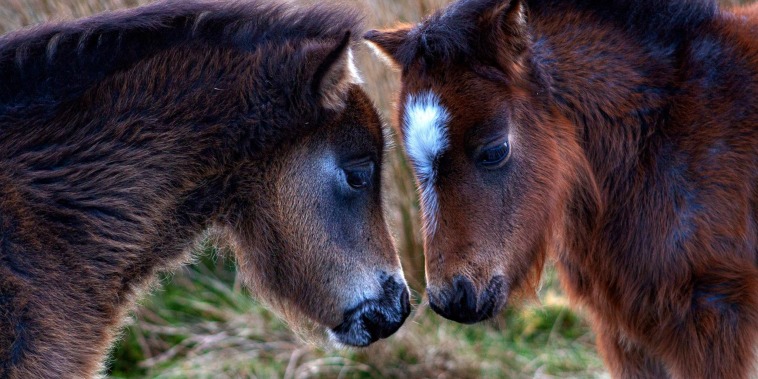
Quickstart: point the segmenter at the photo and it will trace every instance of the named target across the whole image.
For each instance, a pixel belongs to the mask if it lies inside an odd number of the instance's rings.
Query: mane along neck
[[[577,138],[600,182],[615,173],[626,172],[633,168],[640,153],[661,130],[670,116],[672,98],[678,89],[681,41],[655,39],[654,43],[646,43],[630,34],[622,27],[609,20],[581,10],[563,10],[560,18],[543,9],[535,9],[532,14],[534,44],[532,61],[543,84],[551,95],[553,105],[577,127]]]
[[[667,1],[651,0],[526,0],[532,19],[536,16],[534,12],[540,13],[544,11],[559,15],[563,11],[581,12],[602,21],[611,23],[631,34],[644,39],[654,37],[661,41],[682,39],[686,34],[697,31],[699,27],[713,19],[719,12],[719,5],[717,0],[671,0]]]
[[[0,195],[15,192],[30,203],[29,214],[39,215],[41,222],[57,226],[52,230],[70,230],[58,237],[75,247],[95,235],[104,248],[87,250],[94,256],[136,258],[152,248],[157,261],[140,258],[140,271],[129,277],[138,280],[171,259],[234,202],[236,172],[244,172],[247,177],[262,176],[258,158],[281,141],[303,132],[302,125],[314,125],[321,116],[320,99],[314,94],[306,63],[316,67],[318,57],[308,62],[301,55],[304,46],[322,48],[347,39],[346,32],[359,28],[359,20],[352,12],[320,7],[294,11],[266,2],[218,3],[174,0],[122,12],[107,13],[88,19],[22,31],[0,38],[0,169],[15,178],[12,186],[0,189]]]
[[[724,21],[731,15],[710,12],[710,2],[693,2],[704,6],[689,13],[671,13],[670,26],[658,32],[642,20],[624,22],[617,16],[579,6],[536,7],[530,11],[533,42],[531,59],[539,85],[547,90],[556,113],[568,119],[574,127],[575,135],[565,135],[578,141],[577,149],[586,159],[587,167],[576,168],[580,181],[574,202],[569,204],[570,219],[583,225],[569,225],[567,242],[578,263],[588,254],[602,260],[612,256],[633,257],[640,252],[658,252],[664,249],[678,249],[680,235],[674,232],[647,235],[645,231],[662,228],[658,223],[668,216],[670,231],[678,225],[687,225],[705,201],[698,199],[713,189],[699,190],[697,166],[706,167],[724,156],[726,146],[747,158],[749,150],[737,151],[756,121],[749,109],[758,95],[753,88],[756,57],[755,50],[730,37],[742,31]],[[748,159],[718,170],[739,170]],[[564,0],[549,3],[585,4],[596,3]],[[632,259],[630,265],[645,265],[652,261]],[[684,26],[685,16],[693,17],[693,26]],[[599,277],[602,273],[582,273],[587,277]],[[669,5],[686,6],[686,0]],[[593,201],[592,192],[598,192],[597,201]]]
[[[573,0],[529,1],[529,22],[532,39],[531,60],[538,85],[546,89],[559,119],[567,118],[572,128],[560,128],[564,132],[573,134],[564,137],[576,182],[569,199],[562,251],[576,256],[570,261],[579,261],[588,254],[608,254],[608,249],[594,249],[592,244],[605,223],[625,205],[634,190],[635,176],[641,175],[658,145],[672,117],[672,104],[681,86],[681,68],[686,39],[692,39],[696,32],[684,26],[688,17],[696,21],[697,27],[702,27],[713,15],[710,1],[673,1],[667,5],[678,11],[666,26],[659,17],[643,18],[640,12],[658,10],[664,5],[643,1],[637,6],[627,1],[615,1],[607,5],[601,2]],[[614,6],[632,15],[624,19],[625,12],[612,13]],[[697,5],[685,12],[684,7],[688,2]],[[564,261],[568,270],[579,269]]]
[[[201,0],[166,0],[131,10],[104,13],[82,20],[46,25],[19,31],[0,37],[0,114],[22,110],[41,101],[48,105],[75,98],[100,80],[170,48],[190,44],[204,44],[209,47],[219,48],[223,47],[251,51],[264,46],[272,46],[318,38],[340,39],[348,29],[358,35],[359,17],[351,10],[338,10],[333,7],[315,7],[292,11],[292,6],[265,1],[223,3]]]

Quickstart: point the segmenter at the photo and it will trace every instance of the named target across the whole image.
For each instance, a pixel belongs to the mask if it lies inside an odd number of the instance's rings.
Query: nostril
[[[355,307],[346,311],[341,324],[331,329],[334,337],[342,343],[354,346],[366,346],[380,339],[389,337],[399,329],[410,314],[410,294],[404,280],[391,276],[387,276],[382,285],[382,293],[376,297],[365,300]]]
[[[369,310],[364,312],[361,316],[361,320],[364,326],[370,334],[380,338],[382,333],[383,326],[386,322],[385,318],[380,313],[375,310]]]
[[[394,276],[390,276],[383,279],[382,285],[382,289],[386,296],[390,296],[395,295],[400,291],[404,290],[406,288],[402,280],[397,280]]]
[[[401,308],[401,312],[404,317],[407,317],[408,314],[410,314],[410,306],[411,308],[409,297],[409,291],[404,289],[401,293],[400,302]]]
[[[445,291],[439,291],[439,293],[429,292],[429,301],[431,307],[435,312],[448,319],[462,323],[471,324],[490,318],[500,311],[507,300],[508,284],[501,275],[493,278],[483,292],[478,296],[472,281],[460,275],[453,277],[452,285]]]
[[[503,276],[495,276],[490,282],[481,297],[480,303],[482,304],[481,309],[479,311],[481,319],[486,319],[491,317],[498,313],[503,306],[507,298],[508,288],[507,284]]]
[[[454,278],[453,285],[455,293],[454,296],[454,302],[451,311],[458,314],[466,314],[476,312],[477,304],[476,292],[472,282],[462,276],[459,275]]]
[[[387,338],[400,328],[410,313],[410,296],[406,285],[402,282],[393,277],[388,277],[383,284],[383,293],[382,297],[364,302],[356,311],[356,320],[369,335],[372,341],[382,338]]]
[[[402,322],[398,322],[394,320],[390,320],[379,310],[370,310],[365,312],[360,316],[364,326],[373,338],[374,340],[381,339],[388,337],[397,330]]]

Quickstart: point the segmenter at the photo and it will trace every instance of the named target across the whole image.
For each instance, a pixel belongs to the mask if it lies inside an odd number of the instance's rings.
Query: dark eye
[[[492,169],[500,168],[507,160],[510,155],[510,148],[509,143],[507,141],[492,147],[485,148],[481,152],[478,159],[478,163],[485,168]]]
[[[370,186],[373,177],[374,167],[373,162],[367,162],[362,164],[344,169],[346,177],[347,184],[354,189],[361,190]]]

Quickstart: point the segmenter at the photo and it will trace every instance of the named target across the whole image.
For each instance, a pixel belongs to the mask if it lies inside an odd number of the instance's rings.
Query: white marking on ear
[[[351,47],[348,50],[348,69],[350,77],[350,81],[354,84],[363,84],[364,82],[356,65],[354,55]]]
[[[524,9],[525,8],[521,5],[517,5],[519,6],[518,13],[516,20],[517,25],[524,27],[527,23],[526,15]]]
[[[396,67],[397,63],[386,53],[376,44],[371,41],[365,40],[365,44],[371,49],[374,54],[378,57],[389,67]]]
[[[352,85],[361,85],[363,81],[356,66],[352,48],[348,47],[340,53],[341,55],[338,60],[334,62],[325,75],[321,82],[320,92],[322,99],[322,105],[326,108],[340,111],[344,109],[348,93]]]
[[[434,234],[436,227],[436,219],[439,207],[435,186],[437,175],[437,162],[440,156],[449,146],[447,131],[447,125],[450,119],[449,113],[441,104],[440,98],[432,92],[426,92],[409,96],[406,102],[404,117],[405,136],[404,140],[407,152],[412,163],[419,185],[419,190],[425,217],[425,230],[428,235]]]

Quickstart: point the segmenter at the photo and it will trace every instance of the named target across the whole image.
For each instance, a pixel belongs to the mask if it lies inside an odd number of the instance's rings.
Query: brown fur
[[[358,17],[350,11],[324,7],[296,10],[272,3],[256,2],[237,3],[170,1],[122,12],[107,13],[75,22],[45,25],[0,37],[0,378],[81,378],[95,375],[125,312],[158,271],[170,269],[186,260],[195,241],[214,228],[234,247],[242,275],[259,295],[328,329],[353,331],[350,318],[361,301],[383,301],[382,313],[390,327],[373,336],[357,336],[356,344],[365,344],[393,332],[407,315],[407,289],[382,215],[379,176],[383,147],[381,124],[369,98],[349,80],[347,51],[360,27]],[[344,180],[359,169],[366,184],[363,190],[351,189]]]
[[[437,161],[438,231],[425,239],[429,298],[447,315],[467,322],[481,319],[454,313],[476,304],[471,312],[482,313],[480,300],[495,293],[498,311],[512,291],[527,283],[530,269],[539,269],[548,251],[555,250],[562,281],[572,298],[591,310],[600,350],[614,378],[746,378],[758,375],[758,144],[758,37],[754,7],[739,10],[739,17],[707,0],[638,1],[618,0],[463,0],[417,25],[367,33],[366,38],[389,56],[402,71],[403,85],[399,102],[401,121],[407,96],[429,90],[439,95],[452,116],[448,128],[450,146]],[[477,164],[477,151],[494,137],[510,134],[511,156],[502,169],[486,171]],[[464,281],[471,281],[477,293],[460,296]]]

